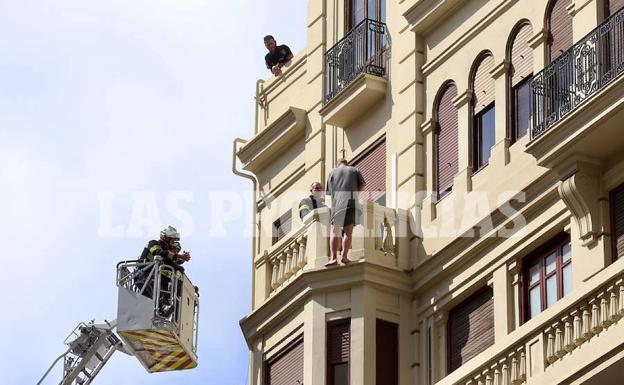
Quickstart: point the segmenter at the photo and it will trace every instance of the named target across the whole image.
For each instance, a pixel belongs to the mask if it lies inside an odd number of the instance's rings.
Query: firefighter
[[[140,262],[153,262],[156,256],[161,256],[164,265],[171,266],[176,271],[184,272],[184,268],[181,265],[185,262],[189,261],[191,257],[189,252],[181,252],[180,239],[180,234],[174,227],[169,226],[160,232],[160,240],[150,240],[140,256]],[[174,309],[174,305],[169,294],[172,290],[171,284],[172,280],[171,272],[167,271],[163,271],[160,278],[160,290],[164,291],[160,298],[160,306],[159,311],[160,315],[167,317],[171,315]],[[152,288],[153,284],[148,284],[144,294],[151,298],[152,296]],[[135,286],[142,287],[145,280],[145,278],[139,278],[135,280]],[[147,274],[142,274],[143,277]],[[180,289],[180,284],[177,288]]]

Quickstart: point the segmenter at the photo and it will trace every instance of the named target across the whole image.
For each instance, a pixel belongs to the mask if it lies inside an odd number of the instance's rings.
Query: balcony
[[[619,123],[624,116],[622,111],[624,74],[624,9],[611,16],[535,76],[531,81],[532,95],[532,120],[531,141],[526,150],[535,156],[540,164],[548,166],[560,161],[557,157],[564,152],[569,153],[573,152],[604,159],[616,153],[624,143],[618,139],[622,137]]]
[[[293,228],[291,232],[263,253],[256,261],[256,292],[260,303],[277,294],[307,272],[340,269],[344,267],[330,268],[323,267],[329,258],[330,208],[320,208],[307,215],[300,226]],[[363,201],[361,223],[354,228],[352,248],[348,257],[354,263],[365,262],[401,271],[410,267],[408,245],[409,241],[407,213],[388,208],[370,201]]]
[[[377,101],[385,96],[386,82],[386,72],[388,44],[387,29],[385,24],[371,19],[365,19],[354,28],[342,39],[325,53],[325,92],[324,97],[325,107],[320,111],[327,123],[343,127],[347,125]]]
[[[507,385],[576,383],[593,384],[615,384],[620,382],[614,381],[600,381],[611,372],[621,372],[624,366],[623,353],[621,343],[624,339],[624,276],[622,272],[624,260],[620,260],[600,272],[555,305],[529,321],[490,348],[438,382],[437,385],[470,385],[503,384]],[[580,377],[585,380],[576,382]]]

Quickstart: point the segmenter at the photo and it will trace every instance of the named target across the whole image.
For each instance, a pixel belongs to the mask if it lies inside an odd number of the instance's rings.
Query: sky
[[[199,368],[173,373],[148,374],[134,358],[117,352],[93,383],[97,385],[189,384],[247,385],[248,351],[237,321],[249,312],[251,294],[250,181],[234,176],[230,170],[233,137],[250,138],[253,132],[255,80],[269,77],[263,62],[265,51],[261,37],[270,33],[297,53],[305,47],[306,2],[302,0],[72,0],[0,0],[0,233],[4,242],[4,291],[1,315],[0,384],[35,384],[54,359],[66,349],[62,341],[79,322],[111,320],[116,317],[115,265],[120,260],[135,259],[149,239],[156,238],[161,227],[172,224],[182,231],[182,246],[193,255],[186,269],[192,281],[200,288]],[[58,369],[45,384],[57,384],[61,377]]]

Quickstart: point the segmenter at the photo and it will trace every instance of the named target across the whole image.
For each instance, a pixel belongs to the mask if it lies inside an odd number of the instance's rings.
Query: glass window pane
[[[519,138],[525,135],[529,127],[531,116],[531,108],[530,97],[531,99],[530,85],[528,81],[524,81],[514,88],[515,106],[515,120],[516,138]]]
[[[488,163],[489,161],[491,149],[493,147],[495,139],[495,107],[491,107],[491,108],[485,111],[481,116],[481,120],[480,129],[481,127],[480,138],[481,142],[479,148],[480,146],[480,159],[479,166],[482,166]]]
[[[563,268],[563,296],[565,296],[569,294],[572,290],[572,272],[571,265],[568,265]]]
[[[334,378],[333,384],[336,385],[349,385],[348,382],[348,366],[347,362],[342,364],[338,364],[333,367],[333,374]]]
[[[546,259],[545,264],[546,274],[552,273],[552,272],[556,270],[556,265],[557,255],[556,253],[552,253],[552,254],[547,256]]]
[[[538,286],[530,290],[529,295],[529,301],[530,317],[532,318],[541,312],[541,300],[540,287]]]
[[[356,26],[358,24],[363,20],[364,20],[365,12],[365,0],[353,0],[354,7],[353,12],[353,23],[352,28]]]
[[[380,0],[380,21],[384,23],[386,22],[386,0]]]
[[[539,269],[540,265],[541,264],[537,263],[530,268],[529,273],[529,281],[530,285],[531,285],[539,281],[540,277]]]
[[[557,276],[555,275],[546,280],[546,299],[547,304],[546,306],[547,308],[551,306],[555,303],[556,303],[558,299],[557,296]]]
[[[562,262],[564,263],[571,259],[571,247],[570,243],[568,243],[564,245],[562,249]]]
[[[377,8],[376,6],[377,0],[368,0],[368,9],[367,18],[374,20],[377,20]]]

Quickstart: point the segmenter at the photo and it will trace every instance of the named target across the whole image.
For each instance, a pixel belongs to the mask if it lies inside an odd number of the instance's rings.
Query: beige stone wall
[[[586,300],[607,295],[594,292],[621,273],[622,262],[612,264],[608,192],[624,181],[624,143],[613,141],[623,110],[622,82],[617,82],[557,128],[557,132],[531,142],[528,134],[512,144],[507,137],[507,47],[513,26],[525,19],[531,22],[534,74],[544,67],[546,50],[544,27],[547,0],[421,0],[387,1],[387,26],[391,41],[387,78],[381,98],[358,111],[344,128],[327,123],[327,117],[355,100],[369,100],[367,85],[347,92],[336,106],[323,104],[324,52],[344,36],[344,0],[309,0],[307,46],[285,70],[283,76],[258,83],[256,135],[275,126],[283,114],[292,106],[305,111],[305,132],[286,144],[270,148],[280,155],[256,171],[260,187],[256,201],[259,236],[255,260],[254,310],[242,324],[251,350],[251,384],[261,385],[262,362],[302,332],[305,343],[305,385],[325,384],[325,322],[338,317],[352,317],[351,384],[383,384],[374,380],[374,318],[381,318],[400,324],[400,384],[429,384],[428,369],[432,368],[432,381],[444,384],[464,384],[476,373],[503,356],[527,363],[532,371],[516,381],[547,383],[563,377],[543,364],[550,331],[545,326],[556,321],[564,327],[571,308]],[[323,183],[338,157],[353,158],[381,136],[386,136],[386,205],[400,217],[394,230],[406,230],[396,238],[396,254],[383,253],[376,242],[358,239],[353,253],[365,262],[347,268],[325,271],[322,266],[327,257],[327,217],[300,222],[296,204],[313,180]],[[562,230],[572,235],[573,294],[524,325],[520,316],[522,259]],[[495,345],[450,375],[446,371],[446,323],[449,310],[486,284],[494,289]],[[475,174],[469,169],[469,74],[476,57],[486,49],[494,56],[496,115],[495,145],[488,165]],[[456,83],[459,95],[455,102],[459,112],[459,173],[455,176],[453,191],[437,203],[431,193],[433,182],[433,98],[448,79]],[[593,29],[601,18],[601,0],[574,0],[568,10],[572,16],[575,42]],[[295,237],[272,246],[270,225],[287,210],[292,210]],[[288,260],[303,242],[306,238],[306,263],[275,284],[275,268],[282,269],[277,254]],[[592,338],[592,349],[608,349],[608,340]],[[427,358],[427,330],[431,330],[431,363]],[[357,275],[368,269],[384,278]],[[372,222],[359,230],[373,230],[380,223]]]

